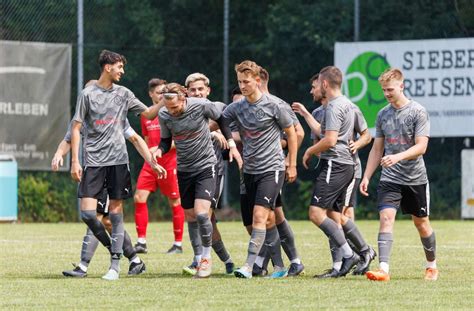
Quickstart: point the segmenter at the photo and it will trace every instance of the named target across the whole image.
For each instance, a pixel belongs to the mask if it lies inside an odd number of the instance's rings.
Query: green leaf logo
[[[387,101],[384,97],[383,92],[378,82],[378,78],[383,71],[390,67],[389,64],[384,56],[374,52],[366,52],[359,55],[352,61],[347,70],[343,84],[343,93],[353,102],[359,106],[365,117],[369,128],[375,127],[376,118],[379,110],[386,105]]]

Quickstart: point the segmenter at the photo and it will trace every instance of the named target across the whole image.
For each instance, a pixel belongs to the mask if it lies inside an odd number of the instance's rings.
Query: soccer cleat
[[[343,258],[343,260],[341,268],[338,275],[339,277],[346,276],[347,272],[348,274],[352,268],[357,265],[357,263],[360,261],[360,257],[354,251],[353,254],[351,257],[347,258]]]
[[[278,267],[274,267],[276,268],[274,272],[268,277],[272,279],[279,278],[283,278],[287,276],[288,275],[288,271],[287,269],[283,267],[284,268]]]
[[[360,254],[361,259],[354,270],[352,274],[355,275],[364,275],[369,269],[371,261],[374,260],[377,255],[374,249],[370,246],[369,247],[366,251],[365,251]]]
[[[210,276],[212,271],[212,262],[211,258],[202,258],[196,273],[195,277],[200,278],[206,278]]]
[[[229,262],[225,264],[226,274],[229,275],[233,275],[234,270],[235,266],[233,262]]]
[[[168,254],[179,254],[183,253],[183,251],[182,246],[179,246],[175,244],[173,244],[171,248],[165,253]]]
[[[79,266],[74,266],[76,267],[72,270],[67,270],[62,272],[63,275],[67,277],[71,277],[82,278],[87,276],[87,272],[83,271]]]
[[[439,273],[438,269],[434,268],[426,268],[425,273],[425,275],[424,280],[431,281],[436,281],[438,278]]]
[[[198,263],[193,261],[191,265],[183,267],[182,272],[182,273],[186,275],[190,275],[192,276],[196,275],[198,268]]]
[[[379,270],[365,272],[366,277],[370,280],[377,281],[388,281],[390,280],[390,276],[388,273],[381,269],[377,269]]]
[[[244,265],[244,266],[234,271],[234,275],[239,278],[245,278],[249,279],[252,278],[252,272],[249,266],[248,265]]]
[[[143,243],[137,242],[134,247],[136,253],[145,254],[149,251],[147,251],[147,247],[146,243]]]
[[[112,269],[108,269],[110,270],[103,276],[102,275],[102,279],[111,281],[120,279],[119,278],[119,274],[116,270]]]
[[[143,273],[146,271],[146,267],[143,261],[141,259],[139,263],[130,262],[128,274],[129,276],[138,275]]]
[[[304,266],[301,262],[300,264],[296,263],[291,263],[288,272],[288,277],[302,275],[304,274]]]
[[[253,267],[252,272],[252,276],[260,277],[264,277],[268,275],[268,270],[264,268],[260,267],[256,264],[254,264]]]
[[[322,279],[329,278],[337,278],[339,275],[339,271],[333,268],[327,270],[323,273],[318,275],[315,275],[314,278]]]

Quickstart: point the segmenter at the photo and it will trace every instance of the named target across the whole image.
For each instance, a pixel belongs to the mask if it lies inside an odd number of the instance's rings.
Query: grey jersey
[[[354,113],[354,129],[353,136],[352,140],[357,140],[357,138],[358,134],[363,132],[368,129],[367,123],[360,109],[357,105],[353,104],[352,105],[352,109]],[[357,151],[354,156],[355,162],[355,167],[354,178],[362,178],[362,171],[361,162]]]
[[[216,171],[218,175],[224,175],[224,168],[225,164],[222,153],[223,149],[220,146],[219,140],[212,138],[213,147],[217,162],[216,165]]]
[[[252,104],[248,102],[245,98],[229,105],[225,110],[223,114],[224,117],[234,122],[237,127],[243,144],[243,150],[244,172],[250,174],[259,174],[270,171],[285,170],[284,155],[280,141],[280,134],[283,128],[287,128],[293,124],[291,117],[285,108],[270,96],[262,93],[262,97],[256,102]]]
[[[87,129],[85,126],[82,126],[80,134],[81,134],[82,150],[83,154],[82,155],[82,163],[87,163],[86,143]],[[125,139],[128,139],[135,135],[136,133],[132,127],[130,125],[128,120],[127,118],[124,129],[124,135]],[[71,133],[72,121],[68,124],[68,129],[65,135],[63,140],[70,144],[71,142]]]
[[[292,124],[296,126],[296,125],[300,123],[296,115],[289,104],[280,98],[274,95],[270,94],[265,94],[272,100],[273,100],[280,105],[281,105],[281,107],[287,111],[290,116],[292,120]],[[281,131],[280,139],[286,139],[287,137],[285,132],[283,131]]]
[[[412,100],[408,104],[401,108],[396,110],[392,105],[388,105],[378,112],[376,126],[376,138],[384,138],[384,154],[389,155],[396,154],[407,150],[411,147],[415,145],[415,137],[429,137],[430,127],[429,116],[425,108],[420,104]],[[428,180],[423,157],[421,156],[413,160],[405,160],[401,161],[389,168],[382,168],[381,180],[404,185],[417,185],[426,184]]]
[[[200,98],[186,98],[186,105],[183,112],[180,116],[176,117],[169,114],[165,107],[161,108],[159,114],[159,118],[161,130],[161,138],[167,138],[172,137],[176,146],[178,171],[187,172],[193,172],[202,170],[216,164],[217,160],[214,151],[209,128],[209,119],[217,120],[220,117],[225,105],[219,102],[212,102],[206,99]]]
[[[85,165],[94,167],[126,164],[129,162],[124,135],[124,128],[128,111],[133,112],[140,113],[148,109],[145,105],[137,99],[131,91],[124,87],[113,84],[111,89],[106,90],[100,87],[95,83],[83,90],[78,99],[76,110],[73,120],[82,123],[87,129],[87,133],[85,141],[85,149],[87,153],[87,161]]]
[[[312,111],[312,115],[315,120],[321,125],[321,128],[324,122],[325,114],[325,107],[322,105]],[[317,140],[321,139],[321,135],[317,136],[312,130],[311,133],[311,138],[312,140],[319,139]]]
[[[329,102],[326,108],[324,121],[321,127],[322,137],[325,136],[326,131],[338,131],[338,138],[335,146],[321,153],[321,158],[344,164],[354,164],[354,158],[349,148],[349,141],[353,138],[354,124],[354,113],[352,113],[352,102],[344,96],[339,96],[329,101]]]

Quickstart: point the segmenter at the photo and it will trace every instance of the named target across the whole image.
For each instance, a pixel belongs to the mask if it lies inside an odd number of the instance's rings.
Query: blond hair
[[[206,86],[209,86],[210,82],[208,78],[203,74],[198,72],[196,73],[191,74],[186,78],[185,82],[185,86],[188,87],[189,87],[189,83],[190,84],[197,81],[203,81]]]
[[[403,74],[401,70],[397,68],[388,68],[381,74],[378,80],[380,84],[383,84],[393,80],[399,81],[403,82],[404,79]]]
[[[165,93],[174,93],[184,97],[187,91],[185,87],[177,83],[169,83],[167,84],[166,84],[162,92]]]
[[[238,73],[242,73],[246,72],[250,73],[253,77],[259,77],[262,68],[254,62],[249,60],[245,60],[239,64],[236,64],[235,67],[235,71]]]

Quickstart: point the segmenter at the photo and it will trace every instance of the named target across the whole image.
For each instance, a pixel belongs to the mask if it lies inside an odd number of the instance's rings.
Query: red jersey
[[[148,145],[148,149],[159,145],[161,139],[160,132],[160,126],[159,121],[157,116],[154,120],[149,120],[142,116],[141,117],[141,122],[142,136],[147,137]],[[159,164],[168,170],[171,169],[175,169],[177,165],[176,153],[176,149],[172,148],[168,153],[164,154],[161,159],[157,159]]]

